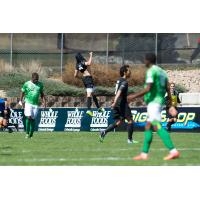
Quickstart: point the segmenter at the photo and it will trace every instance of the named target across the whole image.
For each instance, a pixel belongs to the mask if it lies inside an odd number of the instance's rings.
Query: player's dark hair
[[[81,63],[82,61],[86,61],[86,60],[82,55],[80,52],[78,53],[77,53],[75,57],[77,62],[77,63]]]
[[[32,73],[32,78],[39,78],[39,77],[38,73]]]
[[[156,62],[156,55],[153,53],[149,53],[145,55],[145,59],[149,61],[150,63],[155,64]]]
[[[173,85],[175,86],[175,84],[176,83],[172,82],[171,81],[170,86]]]
[[[120,76],[123,77],[124,76],[124,72],[125,73],[128,71],[129,65],[123,65],[120,69]]]

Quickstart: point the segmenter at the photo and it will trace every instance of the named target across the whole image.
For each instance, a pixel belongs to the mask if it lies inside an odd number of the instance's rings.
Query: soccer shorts
[[[122,120],[127,119],[129,119],[127,120],[132,119],[132,115],[131,110],[128,104],[129,103],[127,103],[123,104],[124,105],[114,107],[112,111],[112,116],[114,120]]]
[[[92,76],[84,76],[82,79],[87,92],[91,92],[90,93],[94,92],[95,88],[94,86],[94,82]]]
[[[24,113],[26,117],[30,117],[30,115],[32,119],[36,119],[38,112],[38,106],[37,105],[33,105],[28,103],[25,103],[25,106]]]
[[[153,103],[149,103],[147,107],[147,112],[148,116],[147,121],[150,122],[157,121],[161,122],[161,108],[162,108],[160,104],[158,103],[157,103],[151,102]]]

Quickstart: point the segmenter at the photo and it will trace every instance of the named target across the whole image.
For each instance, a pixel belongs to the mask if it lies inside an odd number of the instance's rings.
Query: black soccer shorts
[[[112,116],[114,120],[120,120],[129,119],[127,120],[132,119],[132,115],[131,110],[128,104],[129,103],[125,103],[124,105],[114,107],[112,111]]]
[[[82,79],[82,80],[84,84],[85,88],[94,88],[94,82],[92,76],[84,76]]]

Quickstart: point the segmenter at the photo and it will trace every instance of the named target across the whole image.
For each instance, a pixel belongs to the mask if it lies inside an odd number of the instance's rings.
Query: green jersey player
[[[31,138],[33,135],[34,130],[35,126],[35,120],[37,116],[38,112],[39,100],[40,95],[41,97],[43,102],[43,106],[46,107],[46,103],[45,96],[43,90],[43,83],[39,82],[39,76],[37,73],[33,73],[32,75],[32,79],[29,81],[25,82],[21,89],[22,91],[20,98],[19,104],[22,106],[22,101],[25,96],[25,105],[24,112],[26,119],[26,128],[27,138]]]
[[[156,65],[155,66],[156,61],[156,57],[155,54],[150,53],[145,56],[145,64],[148,69],[146,73],[146,77],[144,90],[135,94],[133,94],[129,95],[128,100],[133,100],[133,99],[144,95],[144,99],[146,104],[147,104],[147,112],[148,116],[147,123],[145,127],[145,136],[144,143],[142,151],[142,153],[132,159],[137,160],[144,160],[148,159],[148,154],[153,137],[153,131],[156,131],[165,145],[169,150],[169,155],[168,155],[163,159],[166,160],[170,160],[176,158],[178,158],[180,154],[179,153],[174,146],[171,139],[169,134],[161,125],[161,109],[165,102],[165,97],[166,91],[170,93],[168,85],[169,85],[167,75],[165,71]],[[169,111],[174,114],[174,112],[176,112],[172,106]]]

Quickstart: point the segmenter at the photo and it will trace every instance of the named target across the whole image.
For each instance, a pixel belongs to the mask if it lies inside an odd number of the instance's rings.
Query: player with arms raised
[[[33,73],[32,75],[32,79],[29,81],[25,82],[21,89],[22,91],[20,98],[19,105],[23,106],[22,105],[23,98],[25,97],[25,105],[24,112],[26,119],[26,130],[27,138],[31,138],[33,135],[35,127],[35,120],[37,116],[38,112],[39,98],[41,96],[43,102],[43,106],[46,107],[46,101],[45,96],[43,90],[43,83],[41,82],[39,82],[39,76],[37,73]]]
[[[92,61],[92,57],[93,53],[91,51],[89,54],[90,56],[87,62],[84,57],[83,57],[81,53],[77,53],[75,57],[76,59],[76,67],[74,75],[75,78],[78,78],[78,74],[80,71],[83,75],[82,80],[86,89],[87,97],[87,109],[86,114],[87,114],[92,117],[93,115],[92,110],[91,112],[92,101],[92,97],[95,104],[98,109],[99,112],[104,112],[104,108],[100,108],[98,100],[94,92],[95,92],[95,88],[93,78],[91,75],[90,64],[91,66]]]
[[[153,137],[153,131],[156,131],[165,145],[169,150],[169,155],[168,155],[163,159],[165,160],[169,160],[173,159],[178,158],[180,154],[174,146],[171,139],[169,134],[161,125],[161,111],[162,107],[165,102],[165,98],[166,90],[170,95],[168,79],[166,72],[155,64],[156,62],[156,58],[155,54],[150,53],[145,56],[145,64],[148,69],[146,73],[146,76],[145,87],[142,91],[135,94],[132,94],[128,97],[129,101],[130,101],[138,97],[140,97],[144,95],[144,99],[147,105],[147,110],[148,116],[147,123],[145,127],[145,136],[144,143],[142,151],[142,153],[132,159],[137,160],[147,160],[148,158],[148,154]],[[177,111],[172,106],[169,111],[170,112],[174,114]]]

